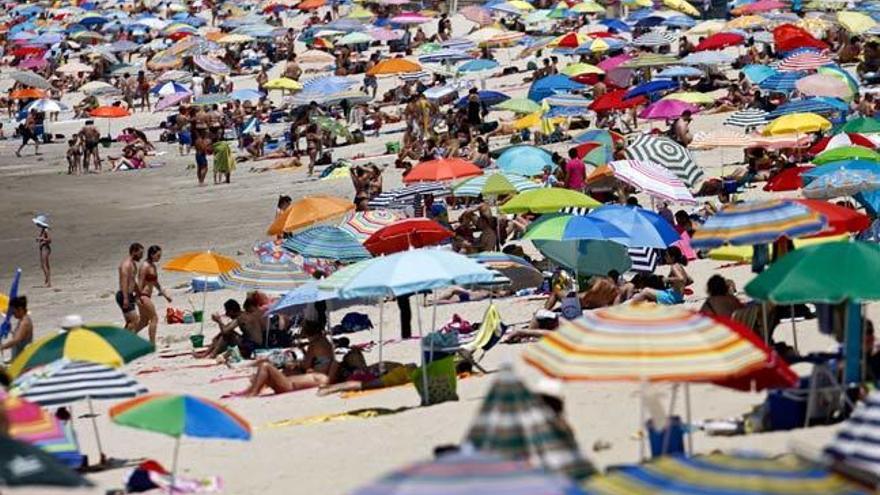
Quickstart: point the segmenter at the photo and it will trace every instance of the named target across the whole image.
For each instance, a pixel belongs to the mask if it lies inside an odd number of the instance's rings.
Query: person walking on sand
[[[50,266],[49,257],[51,253],[51,237],[49,231],[48,217],[44,214],[40,214],[31,220],[40,229],[36,240],[40,258],[40,263],[44,276],[44,284],[46,288],[51,287],[50,275],[51,271]]]
[[[138,283],[139,291],[137,301],[137,305],[140,318],[136,333],[148,326],[149,341],[155,345],[159,319],[157,310],[152,300],[153,289],[155,288],[158,294],[165,298],[169,304],[172,300],[161,286],[158,279],[158,270],[157,265],[161,259],[162,249],[157,245],[153,245],[148,248],[146,258],[141,265],[138,275]]]
[[[139,322],[139,317],[136,303],[140,292],[137,282],[138,263],[142,258],[144,250],[143,246],[139,243],[132,243],[129,248],[129,253],[127,257],[123,259],[118,268],[119,282],[119,289],[115,296],[117,304],[120,308],[123,314],[125,321],[124,328],[135,331]]]
[[[201,186],[204,184],[208,169],[208,159],[207,157],[211,147],[211,139],[205,134],[200,134],[196,136],[194,145],[198,184]],[[217,182],[217,175],[215,171],[214,181],[215,185]]]
[[[22,142],[21,144],[15,153],[17,157],[21,157],[21,150],[31,141],[33,141],[35,148],[35,155],[39,155],[39,140],[36,133],[37,123],[37,116],[35,111],[31,110],[27,115],[26,119],[19,127],[19,132],[21,136]]]

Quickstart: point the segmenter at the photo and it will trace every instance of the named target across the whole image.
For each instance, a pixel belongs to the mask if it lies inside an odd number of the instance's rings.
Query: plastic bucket
[[[194,322],[198,323],[203,321],[203,312],[204,311],[198,310],[192,312]]]
[[[190,335],[189,338],[194,348],[199,348],[203,346],[204,340],[204,335],[200,334],[193,334],[195,335]]]

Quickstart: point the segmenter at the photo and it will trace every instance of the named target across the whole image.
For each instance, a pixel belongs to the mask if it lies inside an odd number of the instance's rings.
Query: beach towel
[[[235,158],[234,153],[228,142],[224,141],[213,143],[214,167],[214,171],[221,173],[231,173],[235,168]]]
[[[689,235],[685,230],[680,235],[680,240],[673,243],[672,245],[677,246],[689,262],[697,258],[697,254],[691,246],[691,239]]]
[[[148,460],[143,462],[127,474],[125,484],[127,493],[138,493],[150,491],[158,488],[168,493],[171,486],[171,474],[161,464],[154,460]],[[183,477],[179,475],[174,480],[173,492],[182,493],[213,493],[220,492],[223,487],[221,477],[211,477],[200,479]]]

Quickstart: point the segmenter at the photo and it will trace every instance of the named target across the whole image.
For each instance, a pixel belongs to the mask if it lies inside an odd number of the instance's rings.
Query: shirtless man
[[[209,357],[213,358],[223,353],[229,346],[237,346],[246,348],[242,353],[245,358],[249,357],[253,350],[263,342],[266,329],[266,320],[264,313],[253,299],[249,297],[244,301],[244,311],[235,299],[227,300],[224,304],[225,316],[216,313],[211,316],[212,320],[216,323],[220,332],[213,340],[208,349],[195,354],[199,358]],[[241,333],[236,333],[234,329],[239,329]]]
[[[296,61],[296,55],[292,54],[285,68],[284,77],[294,80],[298,80],[302,74],[302,70]]]
[[[676,141],[683,146],[688,146],[693,139],[689,127],[691,120],[691,113],[689,110],[685,110],[675,122],[673,126],[673,131]]]
[[[88,171],[90,160],[94,159],[94,167],[97,172],[101,172],[101,163],[98,148],[100,140],[100,133],[95,126],[93,120],[87,120],[84,126],[79,133],[82,138],[83,148],[83,167],[85,171]]]
[[[196,137],[194,145],[195,151],[195,158],[197,170],[197,176],[199,185],[203,185],[208,171],[208,155],[212,145],[211,139],[205,134],[201,134]],[[215,173],[215,183],[218,181]]]
[[[122,91],[124,100],[128,109],[134,112],[134,101],[137,91],[137,84],[135,79],[131,78],[130,74],[125,73],[121,82],[120,83],[120,90]]]
[[[139,322],[139,317],[136,304],[140,293],[137,284],[137,277],[138,265],[144,253],[144,247],[139,243],[132,243],[129,248],[129,254],[121,263],[118,268],[119,282],[119,289],[116,294],[116,301],[124,316],[125,322],[125,328],[134,331],[136,330]]]

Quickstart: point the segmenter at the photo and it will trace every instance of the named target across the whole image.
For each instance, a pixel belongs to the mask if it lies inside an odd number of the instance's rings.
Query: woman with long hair
[[[171,304],[172,300],[161,286],[158,279],[158,264],[161,258],[162,250],[159,245],[153,245],[148,248],[146,258],[138,271],[138,286],[140,291],[138,295],[137,304],[140,317],[140,321],[136,333],[148,326],[149,341],[155,345],[159,317],[152,299],[153,288]]]

